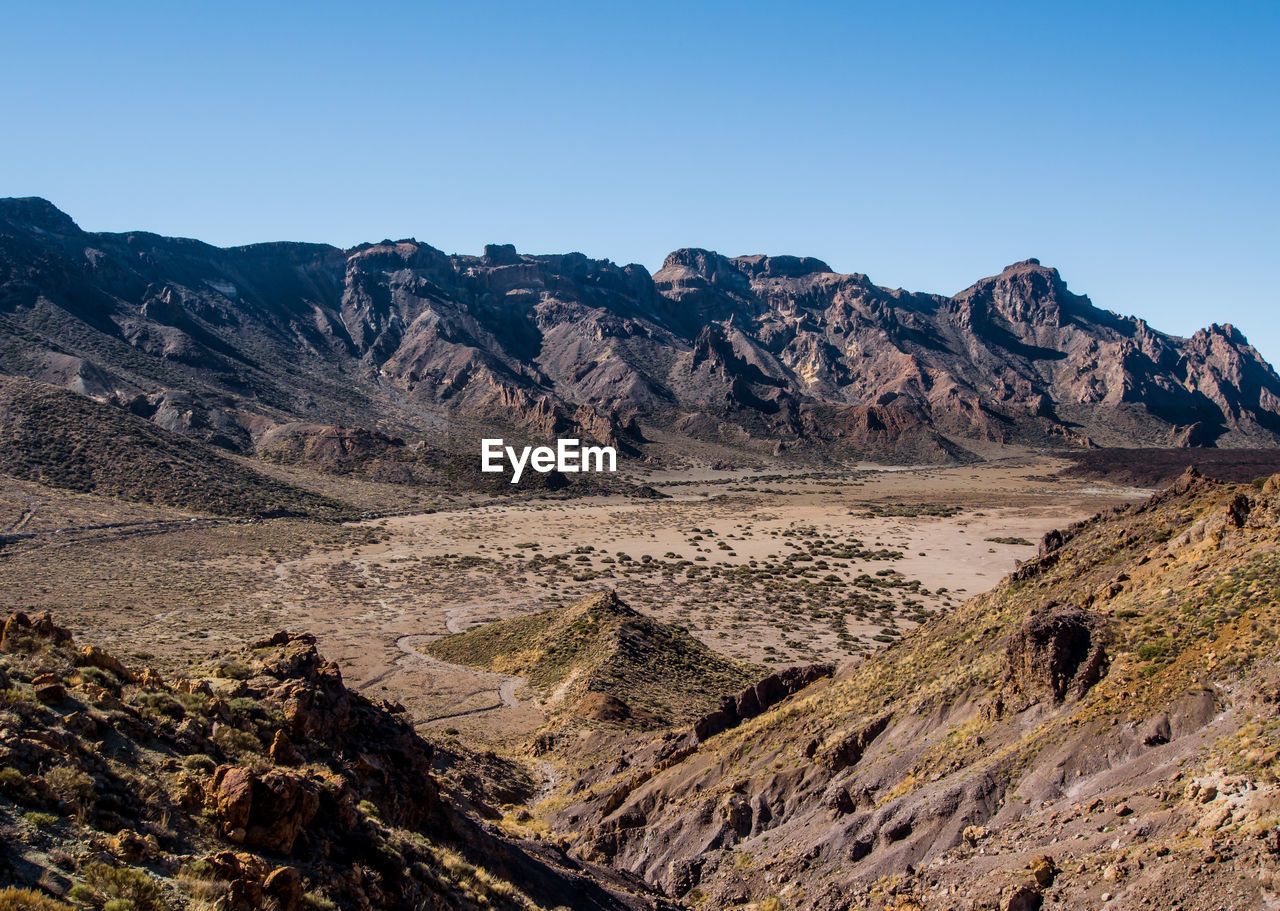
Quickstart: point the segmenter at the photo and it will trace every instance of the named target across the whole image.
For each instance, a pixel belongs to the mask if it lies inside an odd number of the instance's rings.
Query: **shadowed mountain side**
[[[0,472],[59,488],[225,516],[303,516],[326,519],[350,518],[355,510],[345,504],[263,475],[245,463],[119,409],[62,389],[24,379],[0,375]]]

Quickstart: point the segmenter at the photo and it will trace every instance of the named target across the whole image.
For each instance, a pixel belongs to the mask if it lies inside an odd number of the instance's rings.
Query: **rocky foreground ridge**
[[[319,655],[312,636],[278,633],[192,678],[164,680],[154,669],[132,669],[94,645],[80,645],[48,616],[34,620],[15,612],[5,621],[0,648],[0,837],[5,845],[0,871],[0,905],[6,908],[110,908],[114,911],[207,908],[235,911],[323,909],[654,908],[665,904],[635,878],[572,861],[548,843],[509,837],[496,829],[494,799],[483,786],[453,790],[439,782],[442,771],[480,760],[440,750],[417,735],[399,705],[372,702],[344,686],[339,668]],[[524,800],[517,775],[499,791],[508,800]]]
[[[697,679],[687,681],[697,711],[674,712],[675,685],[646,707],[627,687],[644,676],[646,652],[673,678],[683,673],[670,650],[618,650],[635,636],[679,645],[680,631],[656,628],[607,593],[571,608],[532,615],[500,643],[474,629],[442,644],[450,659],[547,675],[529,686],[561,695],[563,707],[513,757],[471,753],[454,738],[433,745],[417,735],[402,708],[352,693],[309,635],[278,633],[179,678],[127,666],[45,618],[12,614],[0,634],[0,880],[80,908],[398,908],[537,908],[702,908],[935,911],[1272,907],[1280,885],[1280,475],[1243,485],[1214,482],[1190,471],[1160,495],[1047,535],[1038,553],[992,591],[928,621],[859,664],[781,669],[743,688],[742,672],[703,654],[687,668],[712,668],[727,691],[713,699]],[[564,624],[578,637],[544,637]]]
[[[654,455],[656,440],[689,440],[750,454],[798,449],[923,463],[964,459],[994,442],[1051,445],[1273,446],[1280,442],[1280,379],[1234,327],[1215,325],[1183,340],[1095,306],[1035,259],[1018,263],[952,297],[881,288],[861,274],[838,274],[816,259],[786,256],[729,257],[696,248],[674,251],[657,273],[573,254],[530,256],[496,244],[479,256],[449,255],[416,240],[385,241],[345,250],[318,244],[275,243],[225,249],[141,232],[87,233],[46,200],[0,199],[0,372],[29,377],[109,401],[162,427],[235,452],[347,467],[418,439],[446,447],[485,426],[534,438],[575,434]]]
[[[637,740],[623,758],[589,765],[544,812],[547,825],[568,835],[571,856],[637,874],[692,907],[1032,911],[1038,909],[1271,908],[1280,890],[1280,475],[1250,485],[1220,484],[1191,472],[1150,500],[1047,535],[1038,555],[992,591],[929,621],[880,653],[743,718]]]

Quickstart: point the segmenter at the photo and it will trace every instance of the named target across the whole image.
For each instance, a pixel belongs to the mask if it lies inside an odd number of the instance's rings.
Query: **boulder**
[[[131,864],[140,863],[155,855],[157,846],[154,836],[144,837],[134,832],[127,830],[123,830],[109,841],[111,851],[122,860]]]
[[[303,889],[302,879],[298,870],[292,867],[283,866],[272,870],[263,882],[262,891],[264,896],[274,901],[279,911],[298,911],[302,903]]]
[[[298,836],[314,817],[319,806],[319,789],[314,782],[295,774],[274,769],[261,774],[247,768],[222,766],[216,771],[210,788],[209,801],[224,832],[229,837],[246,845],[285,855],[290,854]]]
[[[51,674],[43,674],[34,678],[32,682],[36,698],[41,702],[47,705],[58,705],[67,698],[67,690],[58,677]]]
[[[285,766],[296,766],[302,764],[303,760],[284,731],[277,730],[269,750],[269,756],[274,764]]]
[[[1010,889],[1002,896],[999,907],[1001,911],[1039,911],[1043,903],[1043,897],[1041,891],[1035,885],[1025,884]]]
[[[95,667],[112,673],[123,682],[132,682],[136,681],[136,675],[130,670],[118,659],[96,646],[85,646],[80,651],[77,662],[80,666]]]
[[[1022,694],[1032,698],[1046,690],[1056,702],[1062,702],[1071,690],[1081,695],[1106,673],[1107,658],[1099,636],[1100,622],[1096,616],[1078,607],[1051,605],[1046,609],[1032,613],[1006,643],[1006,683]]]
[[[1044,888],[1051,886],[1058,872],[1054,859],[1048,855],[1039,855],[1031,861],[1029,868],[1038,885]]]
[[[206,680],[198,680],[180,679],[175,683],[173,688],[175,692],[190,694],[197,694],[209,697],[213,697],[214,693],[211,685]]]

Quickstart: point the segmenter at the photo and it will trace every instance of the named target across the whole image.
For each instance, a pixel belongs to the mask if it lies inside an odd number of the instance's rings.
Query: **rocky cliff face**
[[[154,234],[88,234],[43,199],[0,200],[0,369],[151,411],[169,427],[245,453],[278,424],[356,425],[395,436],[425,438],[501,426],[535,438],[569,433],[643,449],[646,427],[763,452],[794,447],[921,461],[962,458],[975,442],[1134,445],[1273,445],[1280,442],[1280,378],[1232,326],[1214,326],[1181,340],[1101,309],[1069,290],[1057,271],[1028,259],[949,298],[877,287],[864,274],[840,275],[817,259],[785,256],[726,257],[706,250],[676,250],[657,274],[576,254],[531,256],[494,244],[481,256],[448,255],[416,240],[385,241],[344,251],[321,245],[283,243],[224,249]]]

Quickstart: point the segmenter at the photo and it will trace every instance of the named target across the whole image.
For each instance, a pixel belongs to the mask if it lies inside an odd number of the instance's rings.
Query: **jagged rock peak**
[[[833,270],[824,261],[811,257],[799,257],[788,255],[769,256],[757,254],[749,256],[736,257],[731,260],[733,264],[753,277],[764,278],[800,278],[814,274],[832,274]]]
[[[40,197],[9,197],[0,199],[0,218],[10,220],[48,233],[65,234],[80,233],[80,228],[72,218],[49,201]]]
[[[800,278],[812,274],[833,273],[831,267],[821,260],[811,257],[800,257],[788,255],[771,256],[760,254],[732,257],[727,257],[717,252],[698,248],[681,248],[667,255],[659,274],[685,270],[710,280],[730,270],[751,278]]]
[[[490,266],[505,265],[513,265],[521,262],[521,258],[513,244],[487,244],[484,249],[483,259],[485,264]]]

